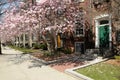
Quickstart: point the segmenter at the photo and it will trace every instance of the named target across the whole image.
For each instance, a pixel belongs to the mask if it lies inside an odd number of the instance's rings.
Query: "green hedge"
[[[115,59],[120,60],[120,56],[115,56]]]

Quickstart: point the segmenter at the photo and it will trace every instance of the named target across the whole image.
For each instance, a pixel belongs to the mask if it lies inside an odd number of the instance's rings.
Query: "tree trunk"
[[[53,53],[55,53],[57,48],[57,42],[56,31],[52,29],[50,33],[52,42],[52,47]]]
[[[40,30],[38,30],[37,33],[37,43],[39,46],[40,42]]]
[[[16,37],[16,47],[18,47],[18,37]]]
[[[18,47],[20,47],[21,41],[21,37],[19,35],[18,37]]]
[[[24,49],[26,46],[25,45],[26,41],[25,36],[25,32],[23,35],[23,45]]]
[[[44,41],[47,45],[48,51],[51,52],[51,50],[50,45],[44,35],[42,35],[42,37]]]
[[[29,47],[32,48],[32,34],[30,30],[29,37]]]
[[[41,22],[38,20],[39,21],[37,34],[37,44],[40,44],[41,37],[40,39],[41,35],[41,32],[40,34],[41,28]]]

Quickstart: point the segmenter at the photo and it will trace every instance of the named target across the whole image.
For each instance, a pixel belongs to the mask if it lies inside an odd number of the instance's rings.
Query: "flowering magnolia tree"
[[[0,0],[0,32],[2,33],[0,34],[0,54],[1,54],[1,40],[4,37],[2,35],[5,32],[3,31],[4,29],[3,28],[5,26],[1,25],[2,22],[2,18],[5,13],[7,10],[9,10],[14,7],[13,6],[15,6],[14,4],[16,4],[16,1],[18,1],[18,0]],[[17,6],[17,5],[16,6]]]
[[[12,10],[7,12],[4,18],[4,29],[2,31],[3,34],[5,35],[3,39],[4,39],[4,41],[8,40],[12,40],[14,38],[12,37],[18,36],[24,33],[28,32],[29,34],[34,33],[39,33],[38,36],[38,38],[41,38],[39,36],[41,35],[45,43],[47,44],[48,48],[49,51],[54,53],[57,47],[57,40],[56,35],[59,33],[63,33],[67,31],[67,36],[69,36],[73,34],[75,29],[75,24],[81,25],[76,27],[80,27],[84,25],[84,13],[85,15],[83,8],[81,8],[79,4],[70,0],[46,0],[45,2],[39,3],[35,5],[30,6],[26,8],[25,4],[27,3],[21,2],[20,5],[21,7],[17,9],[18,8],[13,8]],[[45,36],[46,36],[46,32],[50,35],[49,37],[51,40],[51,44],[48,42]],[[39,39],[38,39],[38,40],[39,43]]]

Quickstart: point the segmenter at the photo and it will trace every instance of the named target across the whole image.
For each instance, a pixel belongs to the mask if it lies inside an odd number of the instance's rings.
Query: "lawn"
[[[95,64],[87,67],[75,70],[76,71],[79,73],[89,77],[95,80],[120,80],[120,66],[114,65],[104,62],[96,64]]]
[[[14,46],[9,46],[9,47],[14,49],[17,50],[24,52],[25,54],[28,53],[39,52],[39,50],[38,49],[34,49],[22,48]]]

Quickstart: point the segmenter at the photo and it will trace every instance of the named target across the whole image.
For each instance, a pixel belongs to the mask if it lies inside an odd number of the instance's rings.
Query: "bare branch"
[[[120,1],[118,0],[113,0],[115,3],[116,4],[120,6]]]

